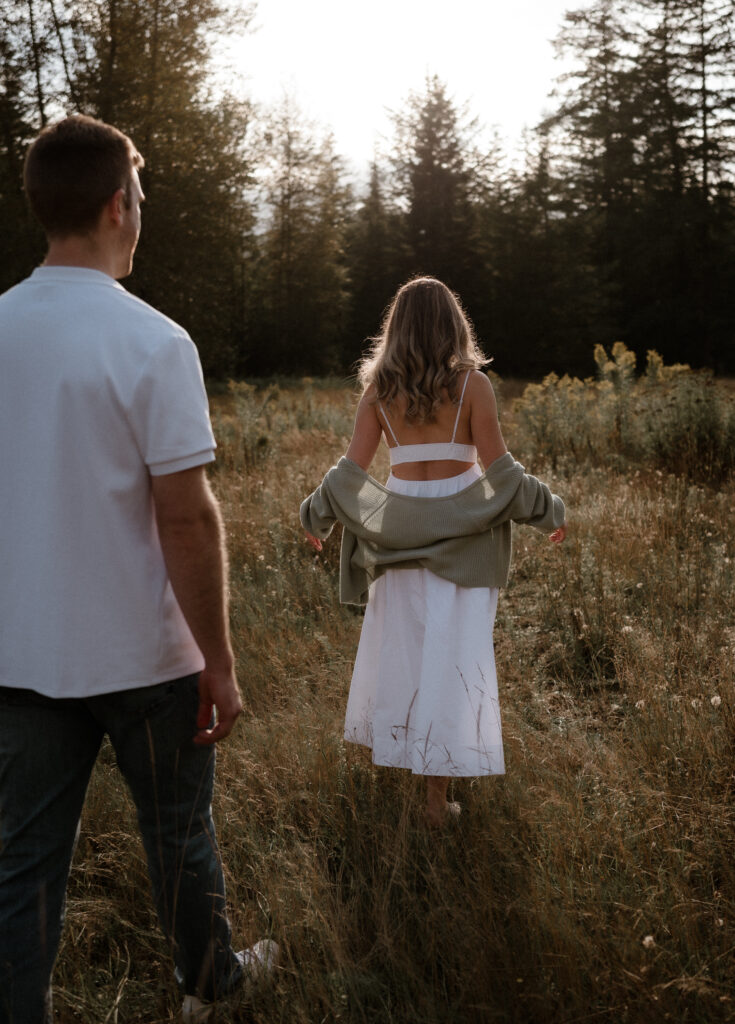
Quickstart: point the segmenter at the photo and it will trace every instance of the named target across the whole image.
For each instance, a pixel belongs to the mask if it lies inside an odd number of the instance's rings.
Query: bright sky
[[[400,109],[410,92],[421,92],[427,74],[438,74],[456,105],[468,101],[470,113],[486,126],[497,128],[509,151],[517,150],[524,125],[530,127],[552,108],[548,95],[561,68],[551,44],[558,31],[565,10],[585,6],[583,0],[369,0],[258,0],[254,28],[233,50],[232,62],[244,79],[244,91],[259,104],[280,100],[286,92],[294,98],[305,116],[334,131],[338,151],[359,168],[366,166],[382,136],[390,138],[391,128],[385,109]]]

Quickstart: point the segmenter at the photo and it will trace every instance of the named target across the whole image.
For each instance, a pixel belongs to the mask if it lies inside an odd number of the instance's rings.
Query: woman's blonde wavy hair
[[[376,392],[375,399],[390,405],[398,395],[406,397],[405,419],[420,423],[433,421],[444,396],[448,394],[452,401],[457,402],[457,382],[463,371],[480,368],[489,362],[478,346],[472,326],[462,308],[460,300],[449,288],[436,278],[423,276],[410,280],[399,289],[386,313],[380,334],[372,340],[372,346],[359,365],[357,378],[364,389],[373,384]]]

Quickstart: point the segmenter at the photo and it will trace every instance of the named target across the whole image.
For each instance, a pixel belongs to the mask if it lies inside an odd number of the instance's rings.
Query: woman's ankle
[[[428,812],[440,814],[446,813],[447,800],[449,781],[448,777],[434,776],[426,776],[426,806]]]

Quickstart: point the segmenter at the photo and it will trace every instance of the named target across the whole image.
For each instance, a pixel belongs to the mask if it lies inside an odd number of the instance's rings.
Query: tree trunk
[[[27,0],[27,4],[31,42],[37,104],[40,122],[42,127],[46,125],[47,121],[44,93],[42,79],[42,65],[41,46],[38,37],[33,0]]]

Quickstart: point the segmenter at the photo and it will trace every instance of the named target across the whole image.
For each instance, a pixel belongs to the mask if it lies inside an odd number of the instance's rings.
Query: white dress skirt
[[[371,585],[347,705],[344,739],[371,747],[374,764],[409,769],[415,774],[463,777],[505,773],[493,643],[493,629],[498,597],[498,588],[462,588],[422,568],[388,569]],[[386,487],[399,493],[430,498],[457,493],[482,474],[477,465],[459,476],[431,481],[405,481],[390,475]]]

